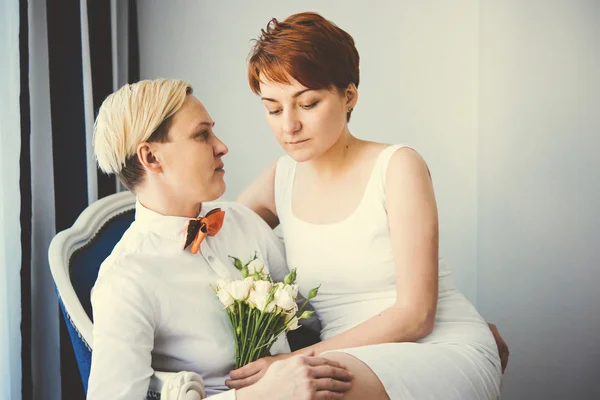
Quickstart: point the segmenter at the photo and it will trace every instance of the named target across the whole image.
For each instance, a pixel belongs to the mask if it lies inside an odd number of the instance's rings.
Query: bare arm
[[[275,171],[277,162],[274,162],[245,189],[237,198],[237,202],[242,204],[249,208],[259,215],[271,228],[275,228],[279,223],[275,205],[274,192]]]

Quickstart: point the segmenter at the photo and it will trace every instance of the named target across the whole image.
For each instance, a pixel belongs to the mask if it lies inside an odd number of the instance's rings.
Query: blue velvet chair
[[[74,350],[85,392],[87,393],[93,347],[92,326],[92,310],[90,300],[90,293],[97,277],[100,265],[110,253],[134,219],[135,197],[131,192],[121,192],[96,201],[83,211],[72,227],[59,233],[53,238],[49,250],[49,262],[55,285],[60,307],[64,316]],[[160,392],[162,385],[171,373],[156,371],[151,380],[148,396],[149,399],[160,399]]]

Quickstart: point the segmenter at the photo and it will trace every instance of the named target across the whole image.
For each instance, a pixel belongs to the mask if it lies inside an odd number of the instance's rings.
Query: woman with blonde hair
[[[248,257],[254,254],[261,259],[274,278],[281,281],[287,272],[282,245],[269,227],[252,211],[237,203],[215,202],[225,191],[223,156],[227,155],[228,147],[214,135],[214,122],[203,105],[192,93],[191,85],[184,81],[157,79],[124,86],[105,100],[97,117],[94,136],[94,149],[99,166],[104,172],[116,174],[136,196],[135,220],[101,266],[91,297],[93,312],[93,351],[87,399],[145,399],[153,370],[198,373],[203,379],[207,395],[224,400],[311,398],[338,399],[349,389],[351,376],[340,364],[324,357],[298,356],[274,365],[260,382],[239,390],[228,390],[224,383],[235,364],[235,345],[229,319],[212,289],[219,279],[237,279],[240,273],[230,261],[229,256]],[[289,350],[284,339],[278,351]]]

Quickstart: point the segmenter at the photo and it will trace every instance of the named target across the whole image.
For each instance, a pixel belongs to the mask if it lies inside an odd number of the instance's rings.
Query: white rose
[[[288,331],[290,331],[298,329],[300,326],[298,323],[298,319],[297,317],[293,317],[293,319],[289,322],[287,323],[288,329],[287,327]]]
[[[228,283],[226,289],[235,300],[241,301],[247,299],[249,294],[250,288],[249,283],[244,280],[237,280]]]
[[[298,313],[299,308],[297,303],[294,303],[294,306],[289,310],[285,312],[289,314],[288,315],[286,318],[286,320],[288,320],[290,319]]]
[[[229,280],[222,279],[218,279],[216,283],[218,289],[222,289],[226,288],[228,283],[229,283]]]
[[[257,292],[266,293],[270,293],[272,289],[272,283],[268,281],[262,280],[258,280],[260,281],[254,281],[254,288]]]
[[[254,286],[254,278],[251,276],[247,276],[249,277],[244,278],[244,282],[246,282],[249,286],[249,287],[251,290]]]
[[[285,310],[290,310],[296,305],[295,300],[292,295],[290,290],[289,290],[284,287],[283,288],[279,287],[275,293],[274,300],[275,298],[275,304]]]
[[[297,304],[295,304],[293,308],[285,312],[285,321],[286,323],[290,321],[291,319],[295,317],[298,312],[298,308],[299,309]]]
[[[264,268],[264,264],[260,259],[256,258],[249,263],[247,267],[250,275],[254,275],[255,272],[262,273]]]
[[[217,291],[217,295],[219,300],[224,306],[226,308],[234,304],[234,300],[229,293],[224,289],[220,289]]]
[[[256,307],[258,305],[256,304],[258,299],[257,300],[258,293],[255,291],[257,290],[250,290],[250,291],[247,302],[249,302],[247,303]]]
[[[270,313],[274,313],[276,310],[276,305],[274,301],[271,301],[269,304],[268,303],[264,309],[264,312]]]
[[[294,284],[295,285],[290,285],[282,283],[278,284],[278,290],[280,290],[288,293],[294,300],[297,298],[298,292],[298,285]]]
[[[251,304],[255,305],[258,310],[266,312],[271,313],[275,311],[275,304],[272,300],[268,305],[267,302],[270,293],[257,292],[256,290],[252,290],[248,300]]]
[[[295,300],[297,298],[299,289],[298,288],[298,284],[293,284],[292,286],[291,284],[292,291],[292,295]]]
[[[289,293],[291,297],[296,298],[298,293],[298,285],[294,284],[295,285],[282,284],[284,285],[280,286],[280,289]]]

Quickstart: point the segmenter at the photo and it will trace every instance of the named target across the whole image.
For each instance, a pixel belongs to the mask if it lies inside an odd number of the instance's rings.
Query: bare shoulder
[[[423,157],[415,150],[409,147],[402,147],[397,149],[391,157],[387,170],[387,181],[402,179],[424,179],[428,181],[430,180],[430,175],[428,167]]]
[[[418,152],[411,148],[407,147],[402,147],[393,153],[387,167],[385,182],[385,194],[387,203],[408,208],[415,207],[419,208],[424,207],[428,209],[435,210],[436,204],[433,184],[428,167],[424,159]]]

